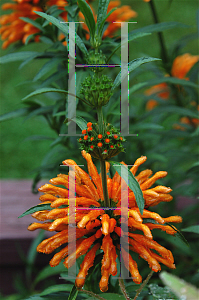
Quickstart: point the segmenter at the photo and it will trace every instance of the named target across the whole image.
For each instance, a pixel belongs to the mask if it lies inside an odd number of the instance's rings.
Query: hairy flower
[[[83,150],[82,155],[86,159],[89,175],[84,171],[74,161],[69,159],[62,162],[63,164],[72,168],[73,180],[71,184],[76,187],[76,208],[74,225],[76,226],[76,251],[68,255],[68,247],[69,218],[68,214],[69,194],[68,187],[69,179],[69,175],[61,174],[50,180],[50,184],[44,184],[38,191],[45,193],[39,197],[42,203],[50,204],[52,210],[42,210],[34,213],[32,216],[40,221],[45,221],[45,223],[32,223],[27,229],[34,230],[40,228],[50,231],[57,231],[58,233],[40,243],[36,251],[48,254],[61,246],[60,250],[54,255],[50,262],[51,267],[57,266],[63,259],[63,264],[68,268],[74,264],[76,259],[82,255],[86,254],[80,267],[79,273],[75,283],[78,288],[82,288],[89,269],[93,266],[97,251],[103,253],[103,257],[101,263],[101,279],[99,285],[101,291],[105,292],[108,288],[109,275],[115,276],[118,272],[117,267],[117,254],[116,249],[120,249],[120,235],[126,235],[129,242],[129,249],[137,253],[141,257],[148,262],[150,268],[156,272],[161,270],[160,262],[161,263],[173,269],[175,268],[173,256],[171,252],[153,240],[152,229],[160,229],[170,234],[174,235],[178,229],[173,226],[164,225],[168,222],[180,222],[183,220],[178,216],[172,216],[167,218],[163,218],[158,214],[149,210],[149,208],[154,206],[161,202],[167,202],[172,200],[171,189],[160,185],[150,188],[157,180],[166,176],[167,172],[161,171],[156,173],[152,176],[152,170],[145,170],[141,172],[135,177],[139,184],[142,191],[145,202],[145,207],[142,215],[140,214],[133,191],[129,189],[129,207],[127,216],[121,216],[121,200],[122,194],[128,190],[128,188],[117,172],[111,179],[108,175],[110,164],[106,163],[108,193],[113,209],[108,211],[104,207],[104,201],[101,177],[92,161],[90,154]],[[143,280],[138,269],[137,264],[130,255],[128,261],[125,247],[122,251],[124,264],[131,274],[133,281],[138,284]],[[138,167],[146,161],[147,157],[143,156],[138,159],[130,170],[134,176],[137,173]],[[121,222],[126,222],[128,226],[128,232],[121,232]],[[63,188],[57,186],[62,184]]]

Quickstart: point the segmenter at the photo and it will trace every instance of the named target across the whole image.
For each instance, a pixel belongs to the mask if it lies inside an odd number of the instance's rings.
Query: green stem
[[[104,160],[100,160],[101,178],[102,176],[102,186],[103,190],[104,200],[105,207],[110,207],[110,201],[108,193],[107,182],[106,166],[106,164]]]
[[[79,291],[87,294],[90,296],[92,296],[97,299],[102,300],[106,300],[106,299],[90,291],[84,290],[82,289]]]
[[[147,277],[142,284],[139,289],[138,289],[136,294],[133,300],[136,300],[139,295],[146,285],[152,276],[154,272],[152,269],[151,271],[148,275]]]
[[[99,129],[99,133],[103,135],[104,133],[104,125],[103,116],[102,107],[98,107],[97,109],[98,121]]]
[[[161,49],[162,59],[164,63],[168,63],[168,57],[166,48],[162,32],[158,32],[158,37]],[[155,6],[153,0],[152,0],[149,2],[153,17],[154,21],[154,23],[158,24],[159,22]]]
[[[119,285],[122,292],[126,300],[130,300],[130,297],[129,297],[125,288],[124,282],[122,278],[120,279],[119,280]]]

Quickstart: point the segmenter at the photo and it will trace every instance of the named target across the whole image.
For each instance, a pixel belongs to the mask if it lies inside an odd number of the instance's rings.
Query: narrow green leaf
[[[104,25],[106,21],[106,19],[118,8],[114,7],[116,8],[111,9],[111,11],[106,15],[102,21],[100,28],[99,26],[98,37],[101,39],[103,33]]]
[[[75,300],[78,294],[78,291],[75,285],[74,285],[72,289],[68,298],[68,300]]]
[[[164,129],[164,127],[158,124],[152,123],[138,123],[134,125],[133,128],[134,130],[138,130],[147,129],[147,130],[152,129],[157,130]]]
[[[91,36],[91,40],[93,40],[95,35],[95,25],[96,27],[94,17],[92,11],[90,7],[86,2],[87,1],[81,0],[77,0],[79,7],[85,18],[85,21],[87,25]]]
[[[130,39],[132,35],[139,32],[151,33],[156,32],[160,32],[171,29],[176,28],[187,28],[191,27],[187,25],[179,22],[161,22],[163,23],[159,23],[150,25],[134,30],[129,33],[129,37]]]
[[[199,294],[199,290],[194,286],[181,279],[176,276],[175,276],[164,271],[160,273],[160,277],[164,284],[168,286],[176,295],[178,297],[180,297],[180,299],[184,299],[191,300],[198,299]]]
[[[150,35],[152,34],[150,33],[138,32],[136,33],[131,35],[131,38],[128,38],[128,43],[129,42],[135,40],[135,39]],[[121,43],[114,49],[109,57],[108,56],[107,63],[108,63],[112,57],[116,52],[117,51],[121,48],[122,45],[126,45],[124,44],[127,43],[127,42],[122,42],[124,43]]]
[[[36,14],[42,17],[48,21],[48,22],[53,24],[57,27],[67,36],[68,34],[68,24],[66,23],[61,23],[61,20],[58,19],[45,13],[37,11],[34,11]]]
[[[163,77],[159,78],[153,79],[149,81],[136,84],[129,89],[129,94],[131,94],[142,88],[155,85],[162,83],[168,83],[177,85],[188,86],[195,88],[198,88],[199,86],[196,84],[188,80],[183,79],[179,79],[175,77]]]
[[[144,117],[155,114],[155,115],[163,113],[167,113],[178,114],[180,115],[189,117],[194,118],[198,118],[198,116],[195,112],[185,108],[176,106],[174,105],[162,105],[164,106],[159,107],[161,106],[156,107],[152,110],[144,114],[143,117]]]
[[[51,294],[51,293],[62,292],[69,292],[71,289],[71,285],[69,284],[57,284],[59,285],[54,285],[47,288],[39,295],[44,296]]]
[[[132,173],[131,173],[129,169],[128,170],[128,176],[125,178],[123,178],[126,183],[133,192],[135,194],[136,202],[140,211],[141,215],[143,214],[143,211],[145,203],[143,196],[142,189],[141,191],[140,186],[139,184]],[[113,167],[118,173],[121,177],[121,166],[125,166],[124,165],[118,162],[113,161],[109,161]]]
[[[51,83],[55,82],[61,78],[66,78],[67,73],[68,75],[68,70],[62,70],[58,71],[54,73],[43,81],[41,85],[41,87],[49,86]]]
[[[50,265],[47,266],[43,269],[42,269],[35,279],[34,284],[35,285],[39,282],[51,276],[59,274],[62,272],[66,271],[66,269],[62,263],[52,268]]]
[[[19,69],[23,68],[23,67],[35,58],[43,54],[41,53],[37,52],[39,53],[35,52],[34,54],[30,56],[26,59],[20,64]]]
[[[38,80],[48,73],[51,70],[55,67],[59,65],[58,64],[63,60],[61,58],[57,58],[57,57],[53,59],[50,59],[47,63],[46,62],[35,76],[33,80],[33,82],[37,81]]]
[[[85,120],[81,117],[77,116],[76,118],[71,119],[67,119],[63,122],[67,124],[68,124],[69,121],[73,121],[74,122],[78,125],[81,130],[83,130],[87,128],[87,124],[86,120]]]
[[[46,136],[32,135],[34,136],[30,136],[24,139],[24,141],[27,140],[54,140],[54,138]]]
[[[39,52],[29,51],[25,51],[21,52],[11,53],[4,56],[0,57],[0,64],[9,63],[7,62],[21,61],[21,60],[23,61],[34,55],[39,54],[40,54]]]
[[[67,38],[68,35],[68,28],[69,28],[67,23],[61,23],[61,21],[52,16],[46,14],[46,13],[35,11],[35,13],[44,18],[50,23],[52,23],[57,27],[64,33]],[[84,44],[81,38],[75,33],[76,41],[77,46],[78,46],[83,53],[86,54],[88,53],[87,49]]]
[[[10,112],[0,116],[0,122],[5,121],[18,117],[24,116],[28,114],[30,110],[30,108],[26,108],[28,107],[24,108],[21,108],[14,111],[12,111]]]
[[[199,225],[192,225],[194,226],[190,226],[181,230],[182,231],[195,233],[199,234]]]
[[[101,296],[102,294],[103,298],[103,299],[110,300],[114,300],[112,299],[117,300],[125,300],[125,297],[122,295],[121,295],[114,293],[105,293],[98,295]]]
[[[133,71],[133,70],[137,68],[141,65],[145,63],[151,62],[154,61],[160,60],[159,58],[145,57],[141,57],[143,58],[139,58],[134,60],[129,63],[129,73]],[[121,70],[119,73],[116,78],[114,82],[114,84],[112,88],[112,90],[116,88],[116,87],[120,85],[121,82],[128,73],[128,70],[124,70],[123,73],[124,74],[121,74]]]
[[[51,210],[54,208],[51,208],[50,204],[39,204],[41,205],[34,206],[29,209],[19,216],[18,218],[21,218],[25,216],[26,215],[33,214],[35,212],[43,210]]]
[[[33,96],[39,95],[44,93],[55,92],[59,93],[68,94],[68,92],[64,90],[60,89],[53,88],[49,87],[44,87],[46,88],[42,88],[38,89],[35,91],[31,93],[22,99],[23,100],[25,100]]]
[[[25,212],[17,218],[22,218],[23,216],[31,214],[38,211],[45,210],[50,210],[54,209],[49,205],[51,204],[39,204],[39,205],[32,207]],[[63,205],[59,206],[59,208],[65,208],[69,206],[66,205]]]
[[[26,17],[20,17],[19,19],[23,20],[24,21],[31,24],[35,27],[42,31],[43,33],[44,31],[44,29],[41,24],[38,23],[38,22]]]
[[[197,127],[193,133],[191,135],[192,137],[199,136],[199,127]]]
[[[168,225],[175,230],[177,230],[176,234],[175,232],[175,237],[179,238],[185,245],[189,247],[189,244],[183,235],[180,230],[179,230],[171,224],[166,222],[165,225]]]
[[[105,22],[104,19],[106,19],[107,15],[106,17],[108,7],[110,0],[99,0],[98,4],[97,19],[97,31],[98,35],[100,33],[100,29],[104,23]]]

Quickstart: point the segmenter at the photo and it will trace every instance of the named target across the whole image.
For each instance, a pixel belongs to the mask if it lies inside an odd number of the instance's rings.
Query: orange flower
[[[121,24],[119,23],[113,23],[116,22],[123,22],[128,20],[137,16],[137,14],[136,12],[132,10],[130,6],[126,5],[120,7],[121,3],[121,1],[119,0],[113,0],[115,1],[110,1],[107,11],[108,14],[113,8],[118,7],[107,19],[107,21],[109,24],[103,35],[104,38],[108,36],[111,37],[112,37],[115,32],[121,27]],[[92,11],[94,15],[95,21],[97,21],[97,17],[95,14],[95,12],[91,5],[90,6]],[[86,24],[82,24],[83,28],[88,31],[88,28]],[[84,21],[84,17],[82,13],[80,11],[79,15],[81,19],[82,18]],[[87,39],[89,39],[89,34],[86,35]]]
[[[169,89],[168,85],[166,83],[162,83],[157,85],[156,85],[152,87],[145,92],[148,96],[155,94],[157,94],[157,96],[165,100],[167,100],[169,97],[170,92]],[[147,110],[151,110],[152,109],[158,105],[158,102],[155,100],[152,99],[148,101],[146,106]]]
[[[118,0],[114,1],[110,1],[107,11],[108,14],[110,10],[116,7],[118,7],[120,8],[116,9],[107,19],[107,23],[108,21],[110,23],[106,30],[105,31],[103,36],[104,38],[108,36],[111,37],[112,37],[117,30],[121,27],[121,24],[119,23],[113,23],[116,22],[123,22],[128,20],[137,16],[137,13],[131,9],[131,7],[127,5],[122,5],[124,6],[119,7],[121,4],[121,1]]]
[[[69,201],[68,196],[68,188],[69,176],[61,174],[50,180],[50,184],[44,184],[38,191],[45,193],[39,197],[42,203],[50,204],[52,210],[42,210],[34,213],[32,216],[40,221],[45,221],[45,223],[32,223],[27,229],[32,230],[41,228],[50,231],[57,231],[58,233],[49,238],[42,241],[37,247],[37,251],[48,254],[63,245],[63,248],[54,255],[50,262],[51,267],[58,265],[64,258],[64,265],[68,268],[74,264],[76,258],[86,254],[80,267],[75,284],[78,288],[82,288],[85,282],[85,278],[94,261],[96,253],[100,247],[103,251],[103,258],[101,264],[101,272],[102,276],[99,285],[102,292],[108,291],[108,281],[110,275],[115,276],[117,273],[116,252],[116,248],[120,249],[120,235],[126,235],[129,242],[129,249],[137,253],[141,257],[148,262],[150,268],[156,272],[161,270],[160,262],[161,263],[173,269],[175,268],[173,257],[171,252],[154,241],[151,230],[156,229],[160,229],[170,234],[174,235],[177,231],[175,227],[165,226],[165,222],[180,222],[183,220],[178,216],[172,216],[168,218],[163,218],[158,214],[147,209],[161,202],[167,202],[172,200],[171,189],[161,185],[150,188],[157,180],[166,176],[167,172],[161,171],[156,173],[152,176],[152,170],[144,170],[136,176],[145,200],[145,206],[142,216],[137,206],[134,193],[129,188],[128,228],[128,232],[121,232],[120,224],[127,216],[121,216],[121,198],[123,193],[126,192],[126,187],[118,173],[116,172],[112,179],[107,175],[108,194],[112,204],[117,209],[105,211],[103,208],[103,193],[101,177],[92,161],[91,156],[83,150],[82,155],[86,159],[89,175],[84,171],[72,160],[65,160],[62,164],[71,166],[75,175],[74,181],[70,182],[74,187],[76,182],[76,209],[74,221],[76,226],[76,250],[69,254],[68,251],[68,232],[69,227],[68,208]],[[129,253],[129,260],[127,260],[126,249],[122,249],[124,264],[131,274],[132,278],[135,283],[140,284],[142,280],[137,265]],[[147,158],[143,156],[136,160],[130,171],[135,175],[139,166],[145,162]],[[106,171],[109,172],[110,165],[107,161],[106,166]],[[66,205],[66,208],[58,208],[62,205]],[[55,186],[63,185],[63,188]],[[88,208],[93,205],[95,208]],[[139,232],[134,233],[135,229]]]
[[[199,61],[199,55],[194,56],[188,53],[183,54],[183,55],[176,57],[173,63],[171,71],[171,75],[180,79],[184,79],[189,80],[189,78],[185,76],[191,69],[194,65],[195,63]],[[145,91],[145,94],[149,96],[155,94],[159,97],[165,100],[169,99],[170,94],[170,90],[168,85],[166,83],[162,83],[152,87]],[[199,123],[198,119],[190,119],[186,117],[184,117],[180,119],[180,121],[185,124],[193,124],[196,128],[199,124]],[[153,99],[151,99],[146,103],[146,108],[147,110],[151,110],[158,105],[157,101]],[[175,125],[175,129],[180,129],[185,130],[185,128],[184,127],[179,125]],[[164,76],[168,76],[170,75],[166,75]]]
[[[194,65],[195,63],[199,61],[199,55],[196,55],[194,56],[188,53],[186,53],[182,55],[175,58],[175,59],[173,62],[172,68],[171,71],[172,76],[175,77],[182,79],[183,78],[188,80],[189,78],[184,77],[186,76],[186,75]]]
[[[14,11],[10,14],[4,15],[0,17],[0,24],[3,26],[0,28],[1,40],[5,40],[2,46],[3,49],[7,48],[11,44],[17,41],[22,41],[24,44],[29,35],[35,34],[40,32],[40,30],[31,24],[24,21],[19,18],[26,17],[34,20],[40,17],[33,11],[44,11],[45,7],[43,5],[41,0],[15,0],[15,3],[7,3],[2,5],[3,10],[11,9]],[[58,5],[59,9],[63,9],[67,4],[67,0],[48,0],[46,4],[48,8],[53,5]],[[35,42],[39,42],[39,36],[35,36]],[[67,14],[65,11],[62,16],[66,18]]]

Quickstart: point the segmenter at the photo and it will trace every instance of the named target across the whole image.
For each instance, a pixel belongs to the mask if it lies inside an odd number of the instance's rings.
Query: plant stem
[[[102,107],[98,107],[97,109],[98,121],[99,129],[99,133],[103,135],[104,133],[104,125],[103,116]]]
[[[106,168],[106,164],[104,160],[100,160],[101,178],[102,176],[102,186],[103,190],[104,200],[105,207],[110,207],[110,200],[108,195],[107,180]]]
[[[147,277],[142,284],[139,289],[138,289],[136,294],[133,300],[136,300],[139,295],[148,282],[152,276],[154,272],[152,269],[151,271],[148,275]]]
[[[81,289],[80,292],[82,292],[94,297],[95,298],[101,300],[106,300],[106,299],[90,291],[85,290]]]
[[[122,278],[120,279],[119,280],[119,285],[122,292],[126,300],[130,300],[130,297],[129,297],[125,288],[124,282]]]
[[[161,49],[162,59],[164,63],[168,63],[168,57],[166,48],[162,32],[158,32],[158,37]],[[154,21],[154,23],[158,24],[159,22],[155,6],[153,0],[152,0],[149,2],[153,17]]]

